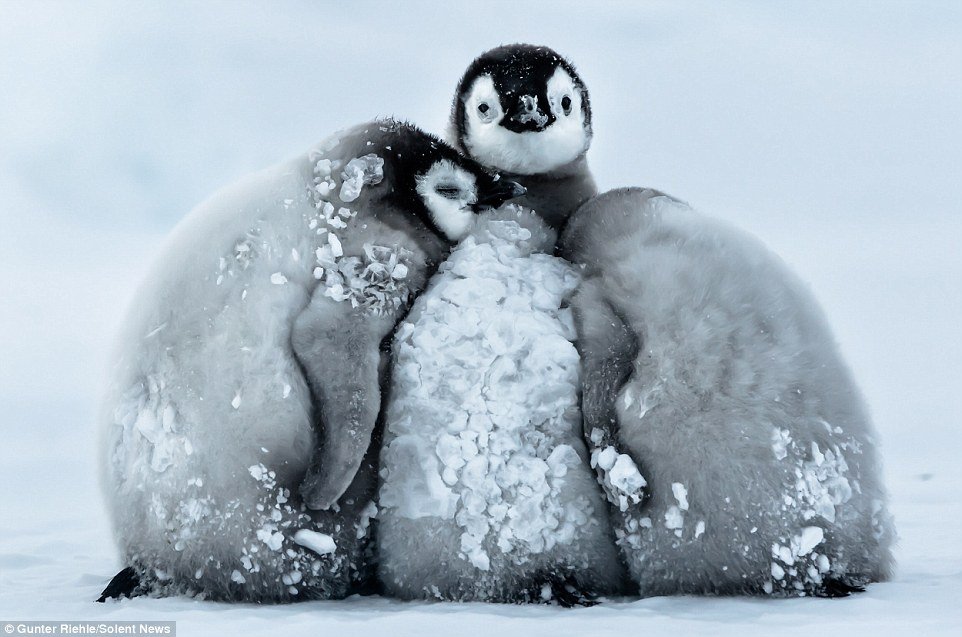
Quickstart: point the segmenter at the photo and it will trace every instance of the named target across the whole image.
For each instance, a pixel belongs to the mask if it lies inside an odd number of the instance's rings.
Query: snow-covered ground
[[[962,330],[962,6],[955,2],[695,3],[529,3],[490,1],[447,8],[428,2],[276,3],[64,3],[0,0],[0,563],[0,619],[175,619],[182,634],[334,634],[339,630],[410,635],[492,632],[503,634],[606,634],[615,630],[652,634],[958,634],[962,626],[962,462]],[[378,115],[400,115],[440,133],[457,79],[474,55],[500,42],[544,42],[573,58],[592,93],[596,137],[590,158],[600,186],[654,185],[762,236],[813,286],[868,397],[881,437],[900,540],[897,578],[854,597],[836,600],[673,598],[619,601],[587,609],[415,603],[366,598],[275,607],[231,606],[180,599],[139,599],[104,605],[91,602],[118,565],[96,483],[94,418],[104,356],[126,301],[164,235],[191,206],[231,179],[300,152],[335,129]]]

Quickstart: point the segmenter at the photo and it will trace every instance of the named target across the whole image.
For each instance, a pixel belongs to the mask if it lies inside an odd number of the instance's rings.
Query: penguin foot
[[[581,591],[572,585],[567,583],[562,585],[552,587],[553,598],[557,601],[559,605],[565,608],[570,608],[578,606],[587,607],[596,605],[600,602],[595,597],[584,591]]]
[[[860,593],[865,591],[864,585],[860,584],[853,580],[829,578],[824,580],[823,585],[813,594],[818,597],[831,598],[846,597],[854,593]]]
[[[139,576],[133,567],[126,567],[114,576],[102,592],[100,597],[95,601],[99,603],[105,603],[107,599],[118,599],[121,597],[134,597],[143,594],[141,587],[141,581]]]
[[[593,606],[599,603],[596,597],[592,594],[579,588],[571,578],[549,578],[541,588],[540,599],[543,603],[556,603],[563,608],[570,608],[578,606],[585,607]]]

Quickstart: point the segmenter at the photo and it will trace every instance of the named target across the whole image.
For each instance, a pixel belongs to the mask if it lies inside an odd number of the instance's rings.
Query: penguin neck
[[[520,182],[527,190],[526,194],[512,201],[534,211],[555,231],[561,230],[569,217],[581,204],[597,194],[597,187],[588,166],[586,157],[583,153],[575,160],[550,172],[533,175],[526,175],[503,172],[501,176]]]

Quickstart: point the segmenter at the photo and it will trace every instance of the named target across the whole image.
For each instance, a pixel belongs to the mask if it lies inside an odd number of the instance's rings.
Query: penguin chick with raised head
[[[533,210],[557,231],[579,205],[598,192],[587,163],[586,154],[592,139],[591,112],[587,88],[571,63],[550,48],[525,44],[513,44],[492,49],[475,59],[465,72],[456,89],[452,112],[450,136],[454,145],[483,165],[523,182],[528,192],[515,202]]]
[[[578,272],[553,254],[556,232],[573,208],[596,191],[583,156],[590,141],[590,115],[585,88],[569,63],[548,48],[514,44],[485,53],[470,66],[458,88],[453,115],[455,142],[481,163],[522,177],[529,190],[522,203],[480,218],[471,234],[454,250],[395,337],[391,395],[386,410],[380,493],[378,565],[381,582],[389,593],[398,597],[510,602],[529,601],[584,603],[597,595],[619,593],[626,578],[607,519],[603,496],[590,468],[580,431],[578,359],[564,298],[578,284]]]
[[[643,596],[692,593],[838,596],[890,576],[894,531],[887,511],[875,430],[849,369],[845,365],[821,309],[805,285],[756,239],[654,190],[631,188],[611,191],[592,199],[572,216],[559,245],[562,257],[585,266],[584,278],[572,300],[582,364],[582,406],[586,439],[612,505],[612,521],[622,553]]]
[[[125,323],[102,416],[102,483],[125,568],[106,593],[198,594],[211,599],[272,602],[344,597],[368,576],[367,538],[376,486],[376,424],[381,402],[382,343],[451,246],[470,229],[475,207],[499,204],[520,190],[516,183],[497,179],[439,140],[407,124],[384,119],[355,127],[280,165],[254,175],[214,195],[180,222],[137,294]]]

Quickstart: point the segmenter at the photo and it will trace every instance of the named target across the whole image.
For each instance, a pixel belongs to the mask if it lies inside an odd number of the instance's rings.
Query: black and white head
[[[528,175],[550,172],[575,160],[588,150],[591,140],[591,114],[587,89],[570,62],[548,47],[517,44],[495,48],[479,56],[469,67],[458,85],[452,115],[457,144],[469,155],[486,166],[515,174]]]
[[[473,225],[475,213],[484,208],[497,207],[506,201],[523,194],[526,190],[516,182],[500,178],[438,138],[424,132],[414,126],[395,122],[384,137],[391,149],[385,149],[385,171],[390,170],[393,186],[390,196],[395,202],[411,211],[433,232],[451,242],[456,242],[465,236]]]

